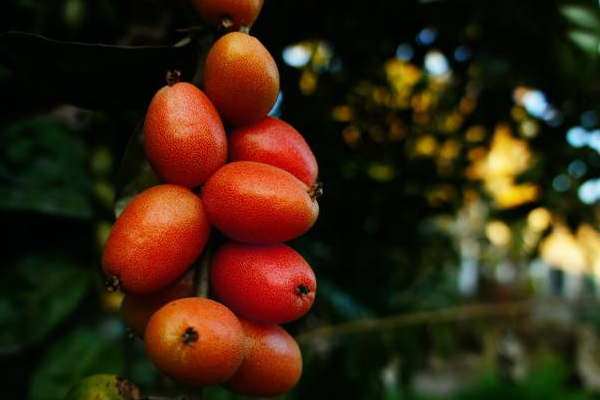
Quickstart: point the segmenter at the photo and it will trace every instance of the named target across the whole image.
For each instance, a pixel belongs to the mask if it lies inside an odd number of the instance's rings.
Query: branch
[[[316,329],[302,333],[296,336],[297,342],[306,343],[319,339],[330,339],[345,335],[389,330],[402,327],[468,320],[479,318],[513,318],[529,314],[535,309],[545,307],[555,307],[563,305],[583,307],[596,307],[598,302],[595,300],[591,302],[568,303],[560,300],[553,300],[541,301],[528,300],[508,303],[481,303],[435,310],[419,311],[412,313],[402,314],[379,318],[370,318],[355,320],[333,325],[326,325]]]

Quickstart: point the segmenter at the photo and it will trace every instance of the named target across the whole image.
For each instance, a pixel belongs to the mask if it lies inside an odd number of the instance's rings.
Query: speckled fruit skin
[[[309,187],[288,172],[270,165],[247,161],[231,162],[221,168],[206,182],[201,194],[207,215],[211,223],[224,234],[230,238],[240,242],[257,243],[272,243],[290,240],[305,233],[314,223],[318,217],[319,209],[318,202],[309,195]]]
[[[182,82],[169,86],[165,86],[156,93],[149,106],[143,128],[143,145],[148,160],[155,171],[167,182],[191,188],[204,183],[206,179],[226,162],[227,154],[227,142],[224,128],[221,119],[213,105],[200,89],[189,83]]]
[[[215,27],[221,26],[222,19],[226,16],[230,19],[233,25],[230,29],[237,31],[242,27],[251,27],[254,22],[257,18],[263,4],[263,0],[192,0],[193,4],[201,17],[210,24]]]
[[[261,245],[253,245],[229,242],[219,247],[213,256],[210,275],[211,288],[215,296],[239,316],[256,322],[281,324],[296,320],[306,314],[314,302],[316,291],[316,281],[314,273],[309,265],[300,254],[285,244]]]
[[[176,185],[164,184],[147,189],[134,198],[127,206],[114,224],[104,249],[102,262],[105,275],[110,278],[117,277],[123,291],[138,294],[148,294],[159,290],[178,280],[203,251],[210,232],[210,225],[199,197],[190,190]]]
[[[299,381],[302,371],[302,359],[300,349],[294,338],[278,325],[261,325],[240,319],[246,336],[246,355],[239,369],[235,374],[225,385],[230,389],[239,394],[256,397],[273,397],[278,396],[292,389]]]
[[[275,62],[270,54],[262,44],[255,38],[243,33],[233,32],[225,35],[215,42],[209,51],[206,60],[203,78],[205,92],[215,106],[225,123],[236,126],[249,125],[257,122],[268,114],[277,99],[279,88],[279,73]]]
[[[181,279],[162,290],[158,292],[147,295],[135,295],[130,293],[125,295],[120,308],[120,314],[121,318],[125,324],[133,333],[139,337],[143,337],[144,331],[148,321],[153,314],[164,305],[174,300],[193,296],[195,291],[195,269],[190,269]]]
[[[288,171],[309,186],[315,183],[318,173],[318,166],[315,157],[310,148],[300,133],[288,123],[273,117],[265,117],[256,124],[235,129],[229,134],[229,160],[234,161],[254,161],[272,165]]]
[[[218,385],[229,379],[237,370],[241,364],[245,353],[245,336],[238,318],[225,306],[217,302],[204,298],[192,297],[173,301],[162,307],[150,318],[144,334],[144,342],[149,358],[157,368],[172,379],[194,386]]]

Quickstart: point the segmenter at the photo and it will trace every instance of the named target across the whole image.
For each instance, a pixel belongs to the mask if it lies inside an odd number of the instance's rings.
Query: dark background
[[[600,392],[598,279],[600,277],[600,6],[594,1],[553,1],[490,0],[268,1],[252,30],[278,61],[283,101],[274,112],[301,131],[319,160],[325,194],[320,200],[321,216],[312,231],[291,243],[308,259],[318,276],[317,303],[305,318],[285,328],[298,337],[304,355],[304,377],[287,399],[588,399]],[[0,36],[0,215],[3,229],[0,278],[0,390],[6,399],[59,400],[80,377],[102,372],[119,373],[139,385],[145,393],[176,395],[187,391],[160,376],[145,357],[141,341],[129,338],[117,315],[121,294],[106,294],[102,284],[100,252],[114,218],[114,200],[128,197],[154,181],[140,173],[143,160],[134,145],[127,146],[153,94],[163,83],[166,69],[181,68],[184,80],[191,80],[212,33],[193,28],[190,44],[181,44],[192,28],[202,24],[187,0],[4,0],[0,5],[0,32],[19,31],[43,36],[56,41],[13,33]],[[235,396],[220,387],[205,390],[204,399],[228,399]]]

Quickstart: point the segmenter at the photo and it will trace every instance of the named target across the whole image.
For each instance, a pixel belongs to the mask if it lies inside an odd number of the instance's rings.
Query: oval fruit
[[[256,397],[273,397],[278,396],[292,389],[299,381],[302,371],[302,359],[300,349],[294,338],[278,325],[259,325],[242,319],[240,320],[246,336],[246,355],[240,367],[233,377],[225,384],[228,388],[242,395]]]
[[[136,294],[147,294],[161,289],[176,281],[202,253],[210,232],[210,225],[199,197],[190,190],[179,186],[166,184],[153,187],[142,192],[131,201],[114,224],[104,249],[102,262],[104,271],[111,285]]]
[[[162,307],[150,318],[144,334],[144,342],[149,357],[156,367],[172,379],[194,386],[218,385],[229,379],[237,370],[241,364],[245,351],[244,344],[245,336],[238,318],[224,305],[205,298],[190,297],[173,301]]]
[[[316,292],[316,281],[314,273],[309,265],[300,254],[285,244],[261,245],[253,245],[229,242],[218,248],[213,257],[210,275],[211,288],[217,298],[239,316],[258,322],[283,324],[298,319],[308,312],[314,301]]]
[[[288,171],[309,186],[315,183],[318,172],[317,162],[310,148],[300,133],[289,124],[279,119],[271,117],[265,117],[256,124],[235,129],[229,134],[229,160],[234,161],[254,161],[272,165]]]
[[[192,268],[178,281],[158,292],[147,295],[137,295],[130,293],[125,295],[120,308],[120,316],[126,326],[130,328],[133,333],[142,338],[148,321],[153,314],[164,305],[174,300],[193,296],[195,291],[195,269]]]
[[[225,122],[234,126],[247,125],[257,122],[268,114],[275,103],[279,90],[279,73],[274,60],[265,47],[255,38],[243,33],[233,32],[225,35],[215,42],[209,51],[206,60],[203,78],[205,92],[212,102]]]
[[[241,28],[250,28],[258,16],[263,4],[263,0],[193,0],[192,2],[201,17],[211,25],[215,27],[222,27],[224,18],[228,18],[231,26],[225,27],[237,31]]]
[[[311,195],[311,190],[302,182],[288,172],[270,165],[247,161],[240,161],[230,163],[221,168],[207,181],[202,190],[202,198],[208,218],[213,225],[228,237],[240,242],[263,243],[287,241],[301,235],[309,229],[317,219],[319,211],[318,203]]]
[[[99,374],[90,376],[84,378],[74,385],[64,398],[64,400],[126,400],[137,399],[142,397],[138,388],[132,383],[119,376],[106,374]]]
[[[191,188],[204,183],[206,179],[226,162],[227,152],[227,144],[224,127],[216,110],[208,98],[196,86],[182,82],[161,88],[154,96],[147,111],[143,129],[143,143],[146,156],[153,169],[167,182]]]

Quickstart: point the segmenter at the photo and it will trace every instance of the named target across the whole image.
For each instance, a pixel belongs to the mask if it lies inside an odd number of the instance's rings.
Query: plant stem
[[[326,325],[300,334],[295,337],[299,342],[308,343],[314,340],[325,339],[330,339],[344,335],[385,331],[397,328],[427,324],[434,324],[448,322],[461,321],[479,318],[511,318],[520,317],[546,308],[569,307],[576,307],[581,308],[598,306],[598,301],[576,303],[552,300],[541,301],[537,299],[505,303],[479,303],[442,309],[421,311],[378,318],[368,318],[355,320],[333,325]]]

